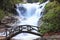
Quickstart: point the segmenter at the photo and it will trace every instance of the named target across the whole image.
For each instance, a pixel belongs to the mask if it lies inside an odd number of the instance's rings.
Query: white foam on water
[[[32,40],[40,37],[32,34],[26,33],[22,33],[20,34],[16,35],[18,36],[13,37],[13,39],[17,39],[24,40]]]
[[[39,3],[32,3],[20,4],[18,8],[18,4],[17,7],[16,11],[18,12],[19,16],[19,17],[23,18],[19,21],[21,22],[16,24],[21,25],[29,25],[38,26],[39,17],[40,19],[42,16],[41,12],[43,12],[45,6],[49,1],[46,2],[39,5]],[[16,36],[12,38],[14,39],[27,40],[31,40],[41,37],[39,36],[27,33],[22,33],[20,34],[19,34]],[[21,13],[21,10],[20,12],[19,7],[23,7],[27,10],[26,11],[25,13]],[[31,31],[35,32],[37,31],[33,30]],[[23,16],[23,14],[24,14],[24,15]]]

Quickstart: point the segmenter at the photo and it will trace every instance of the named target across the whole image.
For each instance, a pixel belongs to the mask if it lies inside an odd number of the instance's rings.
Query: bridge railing
[[[36,29],[32,27],[37,27],[35,26],[25,25],[21,25],[17,27],[6,28],[7,34],[9,35],[12,33],[23,31],[29,31],[30,33],[33,29],[34,30],[38,32],[38,26],[37,29]],[[24,30],[24,29],[25,29],[26,30]],[[8,33],[9,31],[9,34]]]
[[[7,27],[5,28],[6,38],[8,40],[13,37],[20,33],[29,33],[34,34],[39,36],[43,36],[42,35],[38,33],[32,32],[32,30],[34,30],[38,32],[38,28],[40,27],[28,25],[19,25],[21,26],[17,26],[8,28]]]

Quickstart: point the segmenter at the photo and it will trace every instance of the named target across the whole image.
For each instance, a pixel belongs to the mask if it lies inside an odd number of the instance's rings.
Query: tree
[[[0,18],[4,18],[2,17],[4,16],[9,13],[9,14],[12,13],[13,13],[14,9],[13,11],[14,7],[14,3],[15,4],[22,2],[22,0],[0,0]]]

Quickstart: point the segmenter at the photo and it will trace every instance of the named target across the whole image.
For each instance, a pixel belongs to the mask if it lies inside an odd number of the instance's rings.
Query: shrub
[[[0,21],[5,15],[4,11],[0,10]]]
[[[46,8],[46,13],[43,17],[42,19],[43,23],[41,26],[40,31],[42,34],[49,32],[56,32],[60,31],[60,6],[58,2],[54,1],[55,2],[51,2],[46,5],[45,10]]]
[[[1,20],[6,16],[11,16],[14,15],[6,11],[4,11],[0,9],[0,20]]]
[[[40,33],[43,34],[51,32],[58,32],[60,29],[60,27],[57,26],[57,24],[45,23],[44,22],[40,28]]]
[[[43,20],[46,22],[54,22],[54,19],[56,23],[57,19],[59,19],[60,17],[59,18],[60,12],[60,7],[56,7],[56,8],[51,9],[44,15]]]
[[[0,0],[0,4],[1,6],[0,6],[0,9],[6,10],[5,11],[7,10],[8,12],[11,12],[11,10],[13,10],[14,7],[14,4],[16,4],[21,2],[21,0]],[[1,5],[2,4],[2,5]]]
[[[52,2],[49,2],[45,7],[46,11],[47,11],[58,6],[60,6],[60,4],[56,1]]]
[[[57,1],[60,3],[60,0],[54,0]]]

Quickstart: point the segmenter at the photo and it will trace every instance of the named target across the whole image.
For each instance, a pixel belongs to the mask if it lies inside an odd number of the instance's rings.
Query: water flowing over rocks
[[[20,14],[18,16],[22,18],[21,22],[17,24],[22,25],[29,25],[38,26],[38,20],[42,17],[45,5],[50,1],[48,1],[46,2],[41,4],[37,3],[39,4],[34,3],[30,3],[22,4],[16,4],[16,8],[17,14]],[[27,33],[22,33],[20,34],[19,34],[11,39],[15,39],[19,40],[17,39],[22,40],[36,40],[34,39],[39,40],[41,39],[37,39],[42,37],[39,36]],[[19,10],[21,6],[22,7],[24,8],[21,10]],[[38,31],[32,30],[33,32],[37,32]],[[23,10],[26,9],[26,11]]]
[[[17,6],[16,10],[19,15],[20,16],[7,16],[4,18],[3,18],[1,22],[6,25],[9,26],[13,26],[14,27],[20,25],[29,25],[38,26],[38,24],[37,24],[39,19],[42,17],[42,13],[44,9],[45,5],[50,1],[48,1],[42,4],[31,3],[21,4],[23,5],[18,4],[15,6]],[[19,40],[17,39],[22,40],[40,40],[41,37],[33,34],[25,33],[21,33],[12,38],[12,39],[16,39]],[[24,7],[22,11],[20,7],[21,7],[21,6]],[[32,32],[37,32],[39,31],[32,30]],[[24,11],[24,8],[26,8],[26,11]],[[34,27],[34,28],[38,30],[38,29]],[[36,6],[36,7],[35,8],[35,6]],[[19,9],[20,9],[20,10],[19,11]]]

